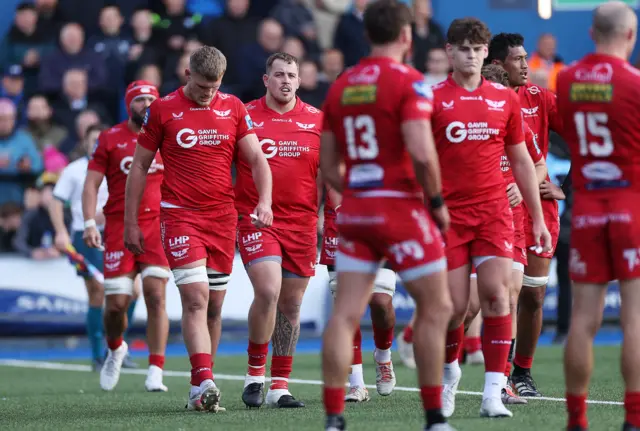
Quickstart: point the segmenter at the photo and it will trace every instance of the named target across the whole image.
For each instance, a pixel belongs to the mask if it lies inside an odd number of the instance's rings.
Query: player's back
[[[325,103],[325,129],[329,128],[334,133],[345,163],[346,170],[344,189],[345,198],[382,196],[393,197],[401,197],[420,196],[421,188],[417,183],[411,158],[405,147],[401,129],[404,105],[408,96],[407,92],[424,93],[424,101],[418,101],[420,107],[413,108],[430,112],[432,108],[430,100],[430,88],[423,82],[423,78],[416,70],[386,58],[369,57],[364,59],[357,65],[345,71],[333,85]]]
[[[624,60],[600,54],[591,54],[568,67],[559,74],[557,82],[558,100],[558,110],[565,125],[563,135],[571,151],[573,186],[577,194],[588,191],[599,196],[608,196],[614,190],[640,192],[640,123],[637,119],[640,115],[640,88],[638,84],[640,72]]]

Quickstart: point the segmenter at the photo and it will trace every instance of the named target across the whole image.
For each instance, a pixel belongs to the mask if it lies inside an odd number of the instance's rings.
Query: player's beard
[[[131,117],[130,117],[134,124],[135,124],[139,127],[142,127],[144,119],[144,117],[139,113],[132,110],[131,115]]]

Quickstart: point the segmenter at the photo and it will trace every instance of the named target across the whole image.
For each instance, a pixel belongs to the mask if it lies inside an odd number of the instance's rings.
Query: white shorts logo
[[[176,139],[177,144],[184,148],[190,148],[196,145],[197,141],[198,141],[198,137],[193,130],[188,128],[185,128],[180,130],[177,134]]]

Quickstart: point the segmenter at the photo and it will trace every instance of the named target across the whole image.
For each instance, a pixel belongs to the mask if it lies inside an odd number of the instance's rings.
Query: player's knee
[[[520,293],[519,298],[519,302],[521,306],[531,310],[537,310],[542,309],[544,303],[545,295],[545,289],[543,288],[546,284],[546,280],[544,284],[536,286],[534,289],[532,286],[523,287]],[[541,278],[549,278],[547,277],[538,277]]]
[[[105,296],[118,295],[123,295],[132,296],[134,292],[134,280],[126,276],[121,276],[119,277],[105,279],[104,284],[104,288]]]
[[[165,295],[164,290],[155,288],[145,290],[144,295],[145,303],[147,310],[149,314],[158,314],[165,311],[166,306]]]
[[[119,315],[126,313],[128,306],[129,301],[127,296],[109,296],[105,304],[105,309],[104,313],[106,314],[108,318],[113,318]]]
[[[213,323],[220,321],[221,321],[222,318],[221,307],[219,307],[214,303],[212,306],[211,302],[207,308],[207,318],[208,322]]]
[[[300,318],[301,301],[294,297],[281,297],[278,303],[278,310],[291,322],[298,322]]]
[[[335,300],[337,288],[337,272],[335,271],[330,271],[328,272],[329,276],[329,287],[332,295]]]
[[[470,325],[471,323],[479,313],[481,308],[479,302],[472,304],[470,304],[469,308],[465,317],[465,327]]]

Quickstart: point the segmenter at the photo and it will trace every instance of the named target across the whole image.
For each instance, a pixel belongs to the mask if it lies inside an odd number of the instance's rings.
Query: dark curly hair
[[[493,64],[489,64],[482,67],[481,73],[483,77],[490,81],[504,85],[505,87],[509,87],[509,80],[507,71],[503,67],[499,65]]]
[[[501,33],[496,35],[490,40],[488,57],[485,60],[485,64],[489,64],[496,60],[504,62],[509,54],[509,48],[519,47],[524,45],[524,37],[518,33]]]

